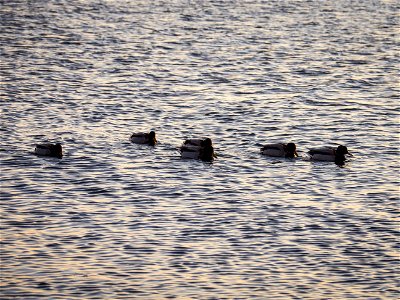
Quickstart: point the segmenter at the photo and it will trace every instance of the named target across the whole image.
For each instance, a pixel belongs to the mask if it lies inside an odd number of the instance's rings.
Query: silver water
[[[1,37],[1,274],[1,299],[378,299],[396,299],[400,296],[395,273],[399,271],[398,229],[399,171],[399,85],[398,81],[399,53],[398,21],[399,1],[288,1],[210,1],[116,1],[25,1],[1,1],[0,7]],[[213,163],[180,159],[177,149],[184,139],[205,136],[213,140],[218,157]],[[329,163],[315,163],[308,160],[306,153],[311,146],[346,144],[354,156],[342,167]],[[295,160],[265,158],[258,153],[263,143],[295,141],[302,157]],[[38,157],[32,154],[36,142],[62,142],[65,153],[64,159]],[[131,132],[156,130],[160,144],[153,148],[129,143]]]

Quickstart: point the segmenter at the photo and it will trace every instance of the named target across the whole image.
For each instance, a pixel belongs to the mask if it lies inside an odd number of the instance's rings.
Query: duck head
[[[207,138],[202,141],[202,146],[205,147],[210,147],[212,146],[212,142],[210,138]]]
[[[154,131],[150,131],[148,135],[149,139],[149,144],[153,146],[157,143],[156,137],[156,133]]]
[[[293,143],[288,143],[286,146],[285,152],[286,150],[286,156],[292,158],[297,157],[298,155],[296,149],[296,145]]]
[[[341,166],[344,165],[345,160],[346,162],[346,158],[345,156],[346,154],[350,156],[352,156],[351,152],[350,154],[346,146],[340,145],[339,145],[336,150],[335,157],[335,163]]]
[[[336,150],[336,154],[342,156],[346,155],[347,154],[351,156],[352,156],[351,152],[350,154],[346,146],[340,145],[339,145]]]
[[[52,152],[54,156],[61,158],[63,155],[62,151],[62,147],[61,143],[57,143],[52,147],[51,152]]]

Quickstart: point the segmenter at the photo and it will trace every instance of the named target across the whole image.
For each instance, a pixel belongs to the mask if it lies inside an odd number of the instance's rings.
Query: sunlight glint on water
[[[1,229],[1,299],[135,299],[397,299],[399,294],[396,278],[398,273],[399,127],[398,82],[399,48],[396,42],[399,3],[394,1],[203,1],[62,1],[6,2],[0,6],[1,38]],[[213,163],[180,159],[177,149],[184,139],[205,136],[212,138],[218,157]],[[329,163],[318,163],[307,160],[307,150],[314,146],[346,144],[354,156],[342,167]],[[301,158],[295,160],[261,157],[258,149],[265,143],[295,141]],[[65,154],[62,160],[34,156],[32,152],[37,142],[62,142]],[[129,143],[131,132],[155,130],[160,143],[155,148]]]

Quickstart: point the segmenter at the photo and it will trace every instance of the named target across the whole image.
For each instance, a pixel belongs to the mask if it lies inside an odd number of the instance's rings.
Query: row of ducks
[[[205,161],[212,161],[216,156],[211,139],[209,138],[202,139],[189,139],[185,140],[180,148],[181,157],[184,158],[199,159]],[[313,148],[309,150],[310,159],[318,161],[330,161],[339,164],[343,164],[346,159],[346,155],[353,156],[349,152],[346,146],[341,145],[336,148],[332,147]],[[267,156],[276,157],[295,158],[299,156],[294,143],[276,143],[264,145],[260,150],[260,153]],[[51,156],[59,158],[63,156],[61,143],[57,143],[55,144],[37,144],[35,150],[35,154],[45,156]],[[154,131],[147,133],[135,133],[131,135],[130,139],[132,143],[141,144],[146,144],[154,147],[157,144],[156,135]]]
[[[213,147],[212,142],[210,138],[206,138],[204,139],[189,139],[185,140],[180,148],[179,148],[182,158],[200,159],[204,161],[210,161],[216,158]],[[151,146],[155,146],[157,142],[156,135],[154,131],[150,131],[149,133],[136,133],[132,134],[130,138],[131,142],[139,144],[147,144]]]

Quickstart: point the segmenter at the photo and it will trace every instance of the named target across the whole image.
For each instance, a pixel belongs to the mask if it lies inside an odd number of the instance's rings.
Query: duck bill
[[[347,155],[351,157],[355,156],[351,153],[349,152],[348,152]]]

